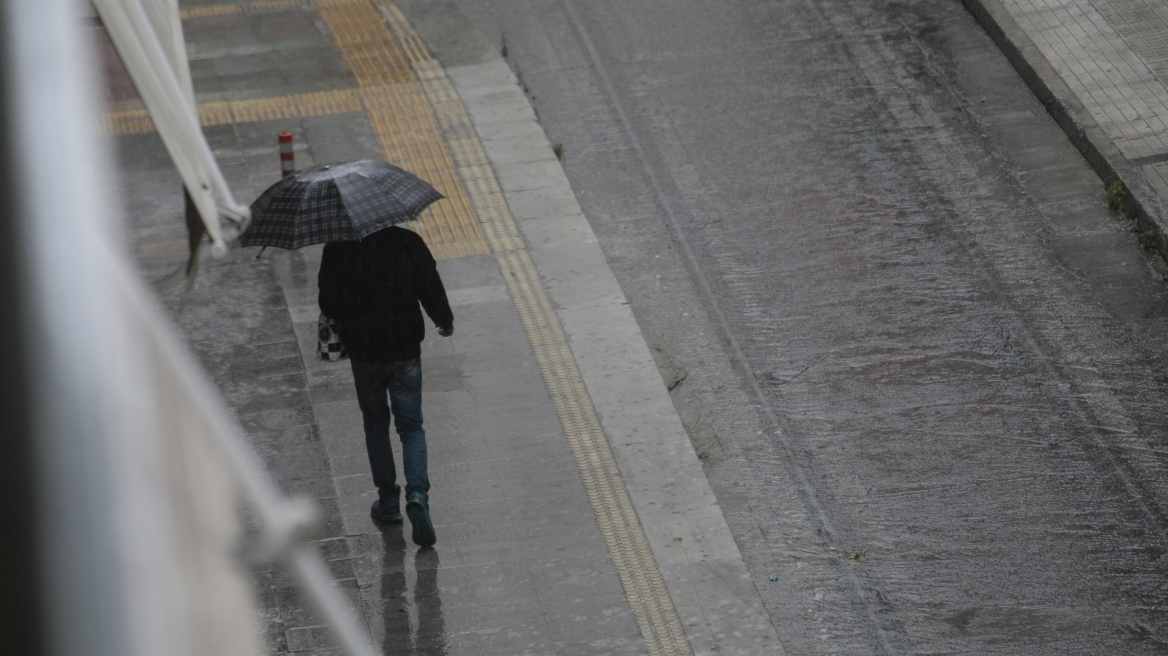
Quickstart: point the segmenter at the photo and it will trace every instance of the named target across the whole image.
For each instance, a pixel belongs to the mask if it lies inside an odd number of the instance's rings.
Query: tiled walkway
[[[444,72],[393,5],[385,0],[284,0],[230,4],[182,1],[189,52],[205,132],[239,200],[247,203],[280,177],[276,134],[293,132],[297,168],[343,159],[385,158],[421,175],[447,195],[415,227],[434,250],[456,314],[454,338],[427,335],[422,362],[437,547],[418,550],[400,525],[378,526],[368,516],[373,490],[349,368],[314,359],[318,246],[291,252],[238,251],[205,266],[194,293],[180,306],[178,290],[163,299],[285,491],[310,496],[324,512],[319,544],[339,585],[360,610],[371,643],[386,654],[774,654],[783,652],[642,337],[554,155],[514,77],[501,60]],[[182,264],[185,248],[180,183],[148,118],[112,57],[107,57],[111,89],[107,124],[120,152],[128,235],[145,275],[154,279]],[[333,654],[327,633],[282,571],[258,574],[261,619],[272,654]]]

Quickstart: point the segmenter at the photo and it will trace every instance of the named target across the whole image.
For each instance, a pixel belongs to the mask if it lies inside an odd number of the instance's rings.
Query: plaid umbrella
[[[252,221],[239,238],[242,246],[268,246],[290,249],[331,241],[355,241],[392,225],[415,220],[426,207],[444,197],[429,184],[406,171],[386,162],[363,160],[320,165],[297,172],[272,185],[251,205]]]

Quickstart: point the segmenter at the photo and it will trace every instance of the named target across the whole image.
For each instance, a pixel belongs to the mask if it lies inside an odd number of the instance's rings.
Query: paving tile
[[[315,161],[319,163],[347,160],[384,159],[376,135],[364,112],[349,113],[310,117],[305,117],[302,121],[304,137],[308,143],[312,144],[312,153]]]
[[[550,607],[545,615],[553,636],[559,642],[582,644],[593,641],[599,636],[636,640],[641,636],[634,617],[623,597],[606,596],[577,599],[569,604],[562,604]]]
[[[491,517],[455,524],[443,524],[440,513],[434,519],[440,545],[447,541],[454,545],[461,545],[475,541],[481,541],[487,543],[514,542],[518,537],[518,531],[512,522]]]
[[[558,654],[578,656],[640,656],[646,653],[644,641],[639,635],[635,637],[594,637],[576,641],[566,640],[560,640],[555,643]]]
[[[500,516],[505,520],[507,516],[505,508],[500,500],[490,499],[483,499],[476,497],[455,497],[449,494],[441,493],[431,495],[432,518],[437,528],[487,521],[496,521]],[[453,561],[443,560],[444,565],[448,567],[453,565]]]
[[[494,460],[531,459],[547,458],[551,461],[562,461],[572,458],[571,447],[561,431],[558,430],[552,433],[537,435],[531,435],[523,433],[496,436],[491,442],[491,453]],[[508,464],[500,463],[496,470],[502,471]]]
[[[433,428],[427,426],[428,455],[431,466],[440,466],[444,464],[457,464],[483,461],[492,458],[491,452],[477,430],[464,433],[439,427]]]
[[[523,505],[517,507],[515,512],[524,514],[529,525],[546,523],[552,520],[544,517],[568,514],[567,510],[576,511],[589,507],[578,502],[586,500],[584,486],[572,460],[559,466],[547,466],[539,459],[516,459],[501,462],[506,464],[498,477],[505,497],[518,500]],[[576,503],[571,500],[572,495],[578,498]]]
[[[488,501],[496,502],[505,499],[504,489],[502,483],[496,479],[491,477],[478,480],[468,480],[454,479],[446,481],[439,485],[431,484],[430,497],[434,521],[438,523],[446,521],[442,519],[440,514],[443,507],[461,503],[465,500]]]
[[[372,504],[378,497],[378,493],[372,482],[372,477],[366,473],[357,475],[340,477],[335,479],[339,495],[338,508],[343,514],[359,514],[368,512]]]
[[[470,110],[474,111],[476,123],[480,126],[486,126],[523,121],[535,122],[536,118],[529,102],[513,85],[502,85],[494,88],[478,88],[476,92],[463,96],[463,102]]]
[[[607,548],[599,535],[592,533],[584,535],[561,535],[524,541],[524,558],[535,586],[544,586],[570,579],[585,580],[590,577],[611,576],[615,570]]]
[[[287,482],[284,486],[284,492],[293,497],[303,497],[312,500],[336,498],[337,494],[334,481],[331,475],[326,475],[315,478],[304,478]]]
[[[536,597],[549,608],[553,608],[571,604],[581,600],[592,599],[603,599],[613,602],[624,598],[623,588],[617,573],[613,572],[571,577],[537,585],[535,591]]]
[[[547,633],[547,624],[544,618],[544,607],[536,601],[524,600],[507,600],[501,603],[489,604],[460,605],[442,608],[447,632],[459,634],[497,632],[506,629],[521,631],[525,629],[535,629],[543,633]]]
[[[521,226],[525,225],[525,221],[551,217],[575,216],[579,214],[579,204],[571,188],[556,187],[516,191],[507,194],[507,198],[516,221]]]
[[[483,146],[489,154],[497,144],[507,144],[507,147],[538,147],[543,146],[547,143],[547,139],[542,129],[536,122],[529,120],[519,120],[479,125]],[[527,189],[550,187],[554,185],[538,185],[531,187],[521,187]],[[559,184],[554,187],[563,188]]]
[[[327,561],[351,559],[349,542],[341,537],[331,537],[329,538],[316,540],[312,542],[320,552],[323,558]]]
[[[547,189],[570,189],[567,179],[557,163],[550,166],[544,162],[525,162],[515,164],[498,171],[500,185],[505,192],[524,191]]]
[[[545,630],[495,629],[459,634],[460,646],[466,653],[479,654],[483,656],[543,656],[556,653],[554,641]]]
[[[453,555],[451,562],[460,566],[472,566],[503,561],[511,561],[522,560],[526,558],[527,552],[523,545],[511,536],[501,541],[474,540],[468,543],[455,543],[450,547],[443,550],[444,558]]]
[[[290,583],[278,587],[275,592],[280,610],[280,619],[287,631],[320,626],[322,623],[318,618],[298,586]],[[334,584],[355,607],[359,601],[359,596],[356,579],[337,580]],[[294,651],[304,648],[295,646],[293,637],[289,636],[289,648]],[[308,637],[301,637],[302,641]]]
[[[320,625],[315,626],[297,627],[285,630],[284,634],[288,651],[292,653],[313,652],[331,647],[332,641],[326,626]]]

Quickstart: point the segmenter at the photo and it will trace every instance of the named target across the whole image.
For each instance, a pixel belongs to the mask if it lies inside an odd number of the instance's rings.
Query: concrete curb
[[[624,295],[527,100],[510,68],[500,57],[486,63],[447,69],[447,74],[466,107],[538,273],[564,329],[586,387],[695,655],[732,654],[783,654],[782,647],[758,593]]]
[[[1156,230],[1156,247],[1161,256],[1168,260],[1168,241],[1166,234],[1168,208],[1139,170],[1133,166],[1093,118],[1025,31],[1013,18],[999,0],[962,0],[963,4],[996,44],[1059,126],[1103,181],[1120,180],[1126,185],[1139,209],[1136,225],[1140,231]]]

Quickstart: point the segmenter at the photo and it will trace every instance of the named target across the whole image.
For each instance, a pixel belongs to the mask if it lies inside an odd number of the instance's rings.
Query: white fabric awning
[[[212,256],[221,257],[227,252],[226,241],[232,239],[250,219],[249,208],[235,201],[201,129],[189,71],[177,0],[91,0],[142,99],[196,207],[212,243]],[[230,222],[223,226],[221,218]]]

